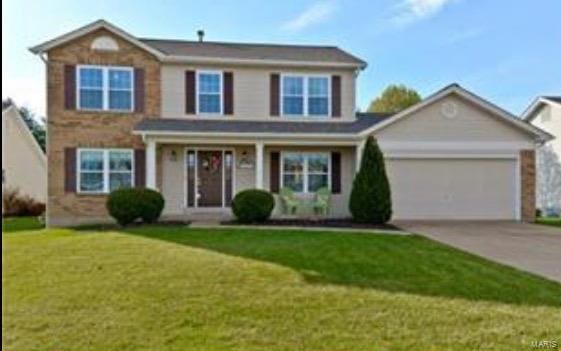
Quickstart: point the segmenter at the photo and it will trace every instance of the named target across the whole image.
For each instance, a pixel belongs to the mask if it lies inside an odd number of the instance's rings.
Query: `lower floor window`
[[[329,182],[330,178],[330,158],[328,153],[294,153],[283,153],[282,160],[282,187],[286,187],[291,189],[295,192],[304,193],[309,193],[314,192],[321,188],[330,186]]]
[[[133,187],[133,151],[122,149],[115,150],[101,149],[78,149],[78,191],[84,193],[107,193],[119,188],[128,187]]]

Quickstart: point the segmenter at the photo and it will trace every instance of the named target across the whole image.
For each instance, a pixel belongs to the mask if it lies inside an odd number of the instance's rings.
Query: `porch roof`
[[[139,134],[165,133],[206,133],[213,134],[217,133],[254,134],[269,134],[284,135],[288,136],[296,134],[310,134],[319,135],[323,134],[327,136],[338,135],[345,135],[352,136],[382,121],[387,118],[390,114],[372,113],[358,113],[355,120],[347,122],[319,121],[294,121],[278,120],[274,121],[254,120],[240,120],[208,119],[150,118],[144,119],[135,126],[134,131]]]

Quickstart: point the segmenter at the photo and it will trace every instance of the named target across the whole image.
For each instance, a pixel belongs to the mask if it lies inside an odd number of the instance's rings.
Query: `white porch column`
[[[355,170],[357,174],[360,169],[360,167],[365,144],[367,140],[363,140],[358,143],[357,144],[355,148]]]
[[[146,178],[146,187],[152,189],[156,189],[156,142],[152,140],[146,140],[146,160],[145,164]]]
[[[258,189],[263,189],[263,177],[264,155],[263,156],[264,149],[264,144],[261,140],[260,142],[256,142],[255,147],[255,168],[256,172],[255,177],[255,187]]]

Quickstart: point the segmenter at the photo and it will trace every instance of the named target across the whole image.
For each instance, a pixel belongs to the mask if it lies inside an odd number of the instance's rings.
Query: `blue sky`
[[[561,0],[514,1],[500,0],[408,0],[351,1],[335,0],[303,1],[290,0],[276,1],[174,1],[170,0],[150,1],[111,1],[80,2],[75,0],[45,1],[9,0],[2,3],[2,96],[12,96],[18,104],[26,105],[42,115],[45,109],[45,72],[43,62],[28,51],[29,47],[100,18],[104,18],[136,36],[195,39],[196,29],[204,28],[207,40],[315,44],[337,45],[366,60],[370,65],[359,75],[357,102],[360,109],[366,109],[370,100],[390,83],[402,83],[416,89],[424,96],[452,82],[456,82],[518,115],[536,95],[561,93]]]

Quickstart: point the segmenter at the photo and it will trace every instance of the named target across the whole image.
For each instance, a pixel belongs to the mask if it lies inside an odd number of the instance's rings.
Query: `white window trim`
[[[322,172],[314,172],[310,173],[308,169],[309,157],[311,155],[322,155],[327,157],[328,163],[327,182],[328,190],[332,188],[331,180],[332,176],[331,161],[331,152],[318,152],[308,151],[304,152],[294,151],[282,151],[280,159],[281,160],[280,167],[280,188],[284,187],[284,177],[285,173],[284,166],[284,161],[287,156],[296,155],[301,155],[304,159],[304,163],[302,172],[303,176],[303,192],[294,192],[297,194],[311,194],[314,192],[310,192],[308,188],[308,176],[316,174],[325,174]]]
[[[280,75],[280,113],[281,117],[293,118],[296,117],[324,118],[328,118],[332,115],[331,106],[332,97],[331,86],[331,75],[325,74],[310,74],[288,73],[284,73]],[[284,111],[284,77],[292,77],[303,78],[303,114],[285,114]],[[327,114],[323,115],[309,114],[308,108],[309,102],[309,93],[308,86],[310,78],[327,78]]]
[[[127,66],[114,66],[92,65],[76,65],[76,105],[78,110],[87,111],[131,112],[135,111],[135,83],[134,68]],[[110,90],[109,83],[109,70],[120,70],[129,71],[131,75],[131,109],[109,109],[109,94]],[[102,108],[100,109],[82,107],[80,99],[80,77],[82,69],[98,69],[102,70]],[[126,89],[111,89],[114,90],[119,90],[123,91]]]
[[[198,115],[203,115],[214,116],[223,115],[224,111],[223,84],[223,71],[217,70],[196,70],[196,111]],[[220,108],[219,112],[200,112],[200,94],[199,90],[200,80],[200,74],[217,74],[219,77],[219,102]],[[208,92],[204,94],[209,94]]]
[[[111,172],[109,169],[109,152],[129,152],[131,156],[131,187],[135,187],[135,162],[134,151],[133,149],[115,148],[108,149],[98,148],[81,148],[77,149],[76,168],[76,192],[80,194],[107,194],[110,192],[109,185],[109,179],[110,173],[130,173],[125,171],[115,171]],[[103,190],[99,191],[87,191],[81,190],[81,156],[82,152],[89,152],[87,151],[99,152],[103,152],[103,167],[102,171],[103,175]]]

